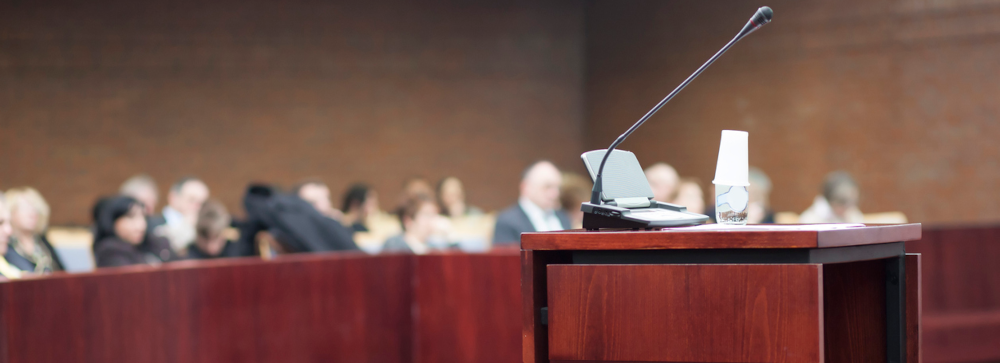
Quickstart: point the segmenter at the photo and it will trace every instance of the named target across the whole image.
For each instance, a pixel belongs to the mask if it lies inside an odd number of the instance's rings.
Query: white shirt
[[[529,200],[525,198],[519,198],[519,204],[521,208],[526,214],[534,227],[536,232],[542,232],[562,230],[564,229],[559,219],[556,215],[554,210],[545,211]]]
[[[166,222],[164,234],[170,242],[172,248],[176,251],[181,251],[187,248],[188,245],[194,242],[196,236],[195,227],[189,223],[183,215],[178,211],[167,205],[163,210],[163,216]]]

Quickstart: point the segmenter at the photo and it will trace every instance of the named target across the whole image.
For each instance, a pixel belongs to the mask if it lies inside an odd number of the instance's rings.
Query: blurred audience
[[[747,224],[775,223],[774,214],[770,207],[769,197],[772,186],[770,179],[762,170],[756,167],[750,167],[748,176],[750,185],[748,188],[749,198]]]
[[[673,203],[677,197],[678,189],[680,181],[679,175],[673,167],[665,163],[659,162],[645,169],[645,175],[654,195],[654,200],[667,203]]]
[[[9,239],[9,245],[4,256],[7,262],[24,271],[36,273],[46,273],[63,270],[63,265],[54,249],[45,236],[50,213],[50,208],[41,195],[35,189],[26,187],[6,191],[6,199],[12,233]]]
[[[143,205],[132,197],[124,196],[116,196],[99,201],[96,209],[97,221],[93,249],[97,267],[108,267],[132,265],[155,265],[177,259],[176,255],[171,248],[169,241],[157,236],[146,234],[147,221],[143,211]]]
[[[438,209],[434,201],[426,195],[420,194],[415,194],[398,208],[397,213],[403,229],[402,234],[389,238],[382,249],[385,252],[403,252],[417,254],[426,254],[431,248],[429,242],[435,231],[435,222],[439,218]]]
[[[22,271],[8,263],[2,256],[5,255],[8,249],[8,242],[12,232],[12,227],[10,221],[10,216],[5,201],[4,195],[0,192],[0,274],[3,279],[17,279],[22,277]]]
[[[442,215],[452,218],[456,218],[471,215],[478,215],[483,213],[482,210],[467,204],[466,197],[463,185],[459,179],[455,177],[447,177],[438,182],[437,193],[437,201]]]
[[[858,185],[852,176],[844,171],[836,171],[827,175],[822,186],[822,195],[817,196],[811,206],[800,215],[800,223],[860,223],[864,222],[864,217],[858,207],[860,193]]]
[[[342,223],[356,232],[368,232],[367,220],[369,216],[375,213],[379,210],[377,193],[365,184],[358,183],[351,186],[345,194],[343,198],[342,210],[343,214]]]
[[[425,179],[421,177],[414,177],[407,180],[403,185],[402,193],[400,196],[400,204],[404,203],[408,200],[422,195],[432,200],[435,200],[435,193],[430,183]]]
[[[549,161],[538,161],[530,166],[523,172],[520,187],[520,195],[518,203],[504,210],[498,215],[493,240],[493,244],[519,243],[521,233],[526,232],[562,230],[571,228],[571,223],[568,217],[563,211],[559,210],[561,177],[559,169]]]
[[[317,180],[307,180],[293,187],[292,193],[311,204],[317,211],[326,216],[339,221],[343,219],[343,213],[339,210],[333,207],[330,197],[330,189],[324,182]]]
[[[166,230],[161,234],[167,237],[173,250],[179,253],[183,253],[189,244],[193,243],[196,237],[195,226],[198,216],[198,212],[201,206],[209,197],[209,189],[205,183],[195,177],[186,177],[179,180],[171,186],[168,196],[168,204],[163,210],[163,216],[166,222]]]
[[[186,255],[187,259],[209,259],[223,257],[238,257],[242,255],[235,248],[235,244],[229,240],[226,232],[231,227],[231,217],[224,205],[218,201],[210,199],[201,206],[196,224],[196,241],[188,247]]]
[[[703,191],[698,180],[694,178],[683,178],[679,181],[676,198],[671,203],[686,207],[688,211],[693,213],[704,214],[706,210],[705,200]]]
[[[562,174],[562,183],[560,187],[560,205],[570,220],[570,228],[577,229],[582,228],[584,214],[581,209],[582,203],[589,202],[593,188],[593,184],[590,179],[575,173],[567,172]]]
[[[158,202],[158,187],[153,178],[145,174],[138,174],[127,179],[120,187],[119,194],[132,197],[143,204],[143,210],[145,215],[150,217],[154,216]]]

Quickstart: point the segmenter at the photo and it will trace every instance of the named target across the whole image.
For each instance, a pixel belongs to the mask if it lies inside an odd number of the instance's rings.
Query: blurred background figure
[[[645,169],[645,175],[654,195],[654,200],[667,203],[672,203],[677,197],[679,181],[679,175],[673,167],[665,163],[659,162]],[[588,196],[586,200],[589,200],[589,194]]]
[[[158,202],[158,187],[153,178],[146,174],[138,174],[127,179],[120,187],[119,192],[121,195],[130,196],[143,204],[143,210],[146,216],[154,216]]]
[[[184,253],[188,245],[195,241],[195,226],[201,206],[209,197],[209,189],[205,183],[195,177],[186,177],[179,180],[171,186],[168,196],[168,204],[163,210],[163,216],[166,222],[164,231],[155,233],[164,236],[168,239],[173,250],[179,253]]]
[[[694,178],[682,178],[678,185],[676,198],[670,203],[680,205],[686,207],[688,211],[693,213],[704,214],[706,210],[704,195],[703,191],[698,180]]]
[[[374,214],[379,210],[377,193],[366,184],[358,183],[351,186],[344,195],[342,206],[343,216],[342,223],[356,232],[368,232],[367,220],[370,215]]]
[[[390,237],[401,233],[401,227],[398,217],[382,212],[379,206],[378,194],[369,185],[362,183],[356,183],[345,192],[342,203],[343,216],[341,223],[352,230],[354,241],[358,247],[369,253],[375,253],[382,249],[384,242]]]
[[[400,196],[401,203],[404,203],[410,199],[421,195],[435,201],[435,193],[433,188],[427,180],[421,177],[413,177],[406,180],[403,185],[402,193]]]
[[[750,184],[748,188],[749,198],[747,224],[775,223],[774,214],[770,207],[770,193],[772,186],[770,179],[762,170],[756,167],[750,167],[748,176]]]
[[[142,204],[133,198],[126,196],[117,196],[100,200],[95,208],[97,219],[93,249],[97,267],[109,267],[146,264],[155,265],[175,260],[177,257],[166,239],[146,233],[147,227]]]
[[[560,187],[560,203],[561,207],[568,217],[570,221],[570,228],[575,229],[582,228],[583,218],[583,213],[581,209],[581,204],[590,200],[591,192],[593,188],[593,183],[587,178],[575,173],[567,172],[562,173],[562,183]]]
[[[383,248],[383,252],[401,252],[417,254],[425,254],[430,251],[430,240],[435,231],[435,222],[439,218],[438,209],[434,201],[426,195],[416,194],[398,208],[397,213],[403,229],[402,233],[387,240]]]
[[[800,223],[860,223],[864,221],[864,216],[858,208],[860,193],[859,187],[853,177],[845,171],[836,171],[827,175],[822,186],[822,195],[817,196],[811,206],[800,215]]]
[[[329,188],[324,182],[317,180],[307,180],[293,187],[292,193],[311,204],[317,211],[326,216],[339,221],[343,218],[343,213],[339,210],[333,207],[330,197],[331,193]]]
[[[238,257],[230,238],[226,233],[231,223],[231,217],[224,205],[218,201],[210,199],[201,206],[196,224],[196,241],[189,246],[185,257],[189,259],[209,259],[223,257]]]
[[[455,177],[447,177],[438,182],[437,194],[437,198],[441,214],[451,218],[457,218],[472,215],[478,215],[484,213],[480,209],[467,204],[466,197],[463,185],[459,179]]]
[[[8,249],[8,242],[12,232],[12,227],[10,221],[10,216],[3,193],[0,193],[0,274],[3,279],[16,279],[22,276],[22,271],[8,263],[2,256],[5,255]]]
[[[571,225],[569,218],[560,208],[560,187],[562,180],[559,169],[549,161],[538,161],[527,168],[523,173],[519,189],[520,193],[518,203],[504,210],[498,215],[493,240],[493,244],[519,243],[521,232],[549,231],[569,229]]]
[[[26,187],[8,190],[5,195],[12,231],[9,241],[9,245],[4,256],[9,263],[22,270],[34,273],[46,273],[63,270],[63,264],[52,246],[46,238],[45,233],[48,227],[50,212],[49,206],[37,190]]]

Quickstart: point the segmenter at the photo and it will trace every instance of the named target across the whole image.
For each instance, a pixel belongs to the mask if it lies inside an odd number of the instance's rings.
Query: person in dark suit
[[[118,196],[98,202],[95,240],[93,248],[97,267],[109,267],[146,264],[154,265],[175,260],[176,256],[170,247],[169,241],[161,237],[151,235],[147,233],[147,220],[141,203],[131,197],[123,196]]]
[[[498,216],[494,231],[493,244],[498,245],[519,243],[521,232],[549,231],[569,229],[571,225],[569,218],[564,212],[558,209],[560,205],[560,193],[561,175],[557,167],[549,161],[538,161],[527,168],[522,175],[520,187],[520,195],[518,203],[504,210]]]

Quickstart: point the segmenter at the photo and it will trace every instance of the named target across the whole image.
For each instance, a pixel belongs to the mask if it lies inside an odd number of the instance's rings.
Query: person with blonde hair
[[[22,276],[22,271],[11,265],[1,256],[7,253],[6,252],[8,248],[8,241],[11,235],[12,231],[8,210],[4,202],[4,197],[3,193],[0,193],[0,280],[7,279],[16,279]]]
[[[9,213],[12,230],[7,251],[4,256],[9,263],[24,271],[36,273],[46,273],[63,270],[63,266],[54,249],[45,237],[51,209],[38,191],[29,187],[11,189],[6,192],[7,208]]]

